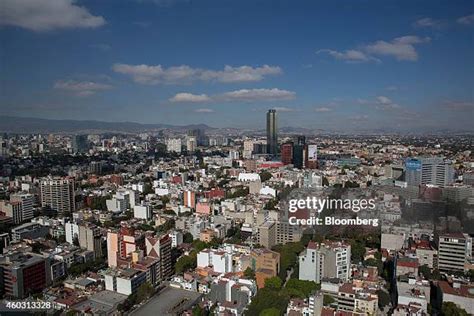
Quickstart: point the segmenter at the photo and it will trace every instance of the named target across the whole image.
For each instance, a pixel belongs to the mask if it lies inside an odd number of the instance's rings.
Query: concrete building
[[[36,223],[26,223],[16,227],[11,230],[12,241],[14,242],[18,242],[24,239],[33,239],[45,237],[49,232],[49,228]]]
[[[456,233],[447,233],[439,236],[438,241],[438,268],[441,272],[460,271],[466,271],[466,265],[472,257],[472,238],[468,234]]]
[[[160,259],[161,267],[161,279],[166,279],[172,276],[173,272],[172,260],[171,255],[172,241],[169,235],[166,234],[161,236],[147,237],[145,238],[146,252],[147,256]]]
[[[224,251],[220,250],[210,249],[205,249],[198,253],[197,258],[197,267],[202,268],[211,267],[215,272],[222,273],[228,273],[233,271],[232,253],[228,253]]]
[[[0,201],[0,211],[12,219],[13,224],[19,224],[23,222],[22,202],[20,201],[13,202],[9,201]]]
[[[196,150],[197,146],[197,140],[196,136],[187,136],[186,139],[186,148],[188,153],[192,153]]]
[[[167,151],[170,152],[181,153],[182,143],[181,139],[177,138],[173,139],[168,139],[167,142]]]
[[[100,228],[94,225],[79,225],[79,232],[78,236],[79,242],[80,247],[94,252],[94,256],[96,260],[97,259],[102,257],[102,237]]]
[[[19,192],[21,193],[17,193],[10,195],[10,201],[13,202],[21,202],[21,207],[22,207],[21,211],[22,221],[27,221],[33,218],[34,216],[34,207],[35,199],[33,194]]]
[[[38,254],[22,252],[19,251],[0,256],[0,290],[3,296],[9,298],[22,299],[28,297],[30,293],[39,292],[51,283],[50,264],[48,259]]]
[[[454,181],[454,169],[452,165],[452,162],[440,157],[424,157],[422,158],[410,158],[405,161],[406,177],[406,181],[409,186],[427,185],[428,184],[443,187],[452,184]]]
[[[135,205],[133,209],[134,213],[134,217],[139,219],[150,220],[152,217],[152,210],[150,206],[146,204],[141,204],[143,205]]]
[[[275,222],[267,221],[257,227],[257,243],[269,249],[270,249],[275,245],[277,244],[277,225]]]
[[[138,289],[142,284],[146,282],[147,277],[146,272],[135,269],[130,268],[126,269],[122,269],[112,270],[107,271],[104,275],[105,283],[106,290],[113,291],[122,294],[126,295],[130,295],[136,293]]]
[[[75,183],[73,178],[65,177],[67,178],[45,178],[40,181],[40,191],[41,203],[42,207],[49,207],[53,210],[59,212],[57,213],[61,215],[65,213],[71,213],[75,211]]]
[[[341,242],[332,242],[328,241],[321,243],[317,243],[310,241],[306,249],[299,255],[299,279],[313,281],[320,284],[322,278],[337,278],[346,281],[350,278],[350,270],[351,246]]]
[[[75,237],[76,238],[78,238],[79,234],[79,226],[75,223],[71,222],[67,222],[66,224],[65,222],[65,237],[67,242],[73,245]]]

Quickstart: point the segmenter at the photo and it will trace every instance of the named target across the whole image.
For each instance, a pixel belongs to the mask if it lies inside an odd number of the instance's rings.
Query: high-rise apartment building
[[[146,252],[147,256],[155,258],[159,258],[161,263],[161,279],[163,280],[173,275],[173,270],[172,259],[171,255],[172,241],[168,234],[163,234],[165,235],[153,237],[151,236],[145,238]]]
[[[94,257],[97,259],[102,257],[102,237],[101,233],[100,228],[94,225],[79,225],[79,229],[78,238],[80,247],[94,252]]]
[[[328,241],[321,243],[317,243],[310,241],[306,249],[299,255],[299,279],[304,280],[313,281],[320,284],[322,278],[338,278],[344,281],[348,280],[350,276],[351,254],[351,249],[350,245],[340,242],[332,242]]]
[[[187,136],[186,141],[186,148],[189,153],[191,153],[195,151],[197,147],[197,140],[196,136]]]
[[[254,140],[248,139],[243,141],[243,158],[248,159],[252,158],[252,154],[254,149]]]
[[[67,212],[71,213],[75,211],[75,185],[74,178],[67,177],[65,178],[45,178],[41,180],[40,185],[40,189],[41,203],[42,207],[49,207],[53,210],[57,211],[59,215]]]
[[[205,133],[205,130],[203,129],[192,129],[194,130],[189,130],[187,133],[188,136],[193,136],[196,138],[197,146],[207,146],[209,142],[208,138]]]
[[[73,137],[72,135],[71,145],[73,153],[86,153],[89,149],[89,144],[87,135],[74,135]]]
[[[439,236],[438,243],[438,269],[443,272],[460,271],[465,271],[467,268],[467,264],[472,257],[472,238],[468,234],[456,233],[447,233]]]
[[[410,158],[405,161],[406,175],[406,183],[411,186],[427,185],[434,185],[442,187],[446,186],[454,182],[454,169],[451,161],[446,160],[440,157],[430,157],[426,158]]]
[[[168,139],[167,142],[167,151],[170,152],[181,153],[182,143],[182,142],[180,138],[174,138],[172,139]]]
[[[34,195],[29,193],[16,193],[11,195],[10,196],[10,201],[13,202],[21,202],[22,206],[22,220],[24,221],[32,219],[34,216],[34,207],[33,207],[35,200]]]
[[[277,128],[278,130],[277,123],[277,115],[276,110],[272,109],[270,109],[267,113],[267,152],[269,155],[276,156],[278,153],[278,141]]]

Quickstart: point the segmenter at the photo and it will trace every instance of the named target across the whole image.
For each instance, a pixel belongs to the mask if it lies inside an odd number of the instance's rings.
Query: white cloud
[[[319,107],[314,109],[316,110],[314,111],[319,112],[328,112],[332,111],[332,109],[327,107]]]
[[[365,50],[369,53],[377,55],[381,55],[395,57],[397,60],[414,61],[418,60],[418,54],[416,50],[414,45],[429,42],[431,38],[421,38],[417,36],[405,36],[396,38],[389,42],[380,40],[372,44],[366,46]]]
[[[389,98],[385,96],[377,96],[375,102],[375,106],[377,109],[388,110],[395,109],[399,109],[400,107],[399,105],[395,103]]]
[[[276,111],[283,112],[294,112],[299,111],[295,108],[287,107],[274,107],[272,108],[276,110]]]
[[[99,27],[105,24],[105,19],[101,16],[94,16],[84,7],[76,5],[74,0],[2,0],[0,14],[0,25],[15,26],[35,31],[48,31],[56,29],[75,28],[94,28]]]
[[[169,84],[184,83],[195,81],[216,81],[225,83],[244,82],[250,82],[263,80],[265,76],[281,74],[282,72],[281,67],[265,65],[261,67],[256,67],[246,66],[234,67],[226,65],[223,70],[213,70],[194,68],[187,65],[175,66],[165,68],[160,65],[131,65],[117,63],[111,68],[116,72],[131,76],[135,82],[143,84],[156,84],[165,83]]]
[[[208,70],[203,71],[200,77],[204,80],[216,80],[222,82],[244,82],[259,81],[263,79],[267,75],[277,75],[282,73],[281,67],[275,66],[263,65],[262,67],[258,67],[254,68],[249,66],[234,67],[226,65],[222,71],[218,71]]]
[[[274,88],[272,89],[246,89],[236,90],[210,96],[203,94],[195,94],[184,92],[179,93],[168,99],[168,101],[177,103],[179,102],[186,103],[215,102],[223,102],[246,101],[244,102],[253,101],[270,101],[287,100],[295,98],[295,93],[291,91]],[[287,112],[296,110],[297,109],[286,107],[277,107],[276,109]]]
[[[328,49],[322,49],[317,51],[316,54],[326,53],[336,59],[343,60],[349,63],[360,63],[372,61],[378,63],[382,61],[374,56],[389,56],[394,57],[398,60],[403,61],[401,60],[416,61],[418,58],[418,54],[415,48],[416,43],[417,44],[425,43],[430,41],[430,37],[422,38],[415,36],[402,36],[394,39],[388,42],[381,40],[371,44],[363,46],[358,49],[351,49],[343,51],[339,51]]]
[[[271,89],[242,89],[224,93],[219,97],[227,101],[261,101],[282,100],[286,100],[295,98],[295,93],[291,91],[286,90],[282,90],[275,88]]]
[[[112,88],[112,86],[107,84],[98,83],[90,81],[81,81],[69,80],[65,81],[61,80],[56,82],[53,87],[56,89],[71,92],[78,96],[89,96],[101,91],[107,90]]]
[[[335,50],[327,49],[322,49],[315,52],[318,54],[322,53],[326,53],[336,59],[343,60],[350,63],[359,63],[372,61],[376,62],[380,62],[379,60],[373,57],[369,56],[363,52],[359,50],[346,50],[342,52],[340,52]]]
[[[422,18],[416,21],[415,21],[413,25],[416,27],[425,28],[437,28],[441,27],[442,23],[441,21],[432,19],[433,18],[425,17],[427,18]]]
[[[460,24],[469,25],[474,24],[474,14],[469,15],[465,16],[464,16],[457,19],[457,22]]]
[[[194,112],[199,113],[211,113],[216,112],[212,109],[206,108],[201,108],[194,110]]]
[[[193,103],[206,102],[211,101],[211,98],[205,94],[198,94],[200,95],[189,93],[177,93],[176,95],[169,99],[169,101],[174,102],[188,102]]]

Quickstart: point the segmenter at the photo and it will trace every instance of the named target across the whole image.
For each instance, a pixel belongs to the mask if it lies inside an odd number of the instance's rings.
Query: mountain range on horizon
[[[259,128],[254,129],[244,128],[217,128],[204,124],[174,125],[158,123],[152,124],[148,123],[128,122],[110,122],[95,120],[64,120],[24,117],[10,116],[0,115],[0,133],[28,134],[35,133],[70,133],[74,134],[83,133],[131,133],[157,131],[166,129],[178,132],[185,132],[192,129],[202,129],[206,131],[229,131],[254,132],[264,135],[266,130]],[[464,130],[448,130],[446,129],[434,131],[423,130],[415,131],[403,131],[391,129],[361,129],[354,131],[322,130],[318,128],[313,128],[284,126],[278,129],[281,133],[290,134],[345,134],[355,132],[362,135],[367,134],[432,134],[455,133],[463,133],[472,134],[474,131]]]

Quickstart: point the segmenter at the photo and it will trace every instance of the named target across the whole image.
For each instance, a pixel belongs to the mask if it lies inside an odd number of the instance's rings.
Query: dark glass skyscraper
[[[305,167],[306,161],[306,148],[307,148],[305,136],[299,136],[298,135],[296,144],[293,147],[293,163],[295,168],[301,169]]]
[[[267,113],[267,153],[275,157],[278,153],[278,146],[277,125],[277,117],[276,110],[272,109],[270,109]]]

